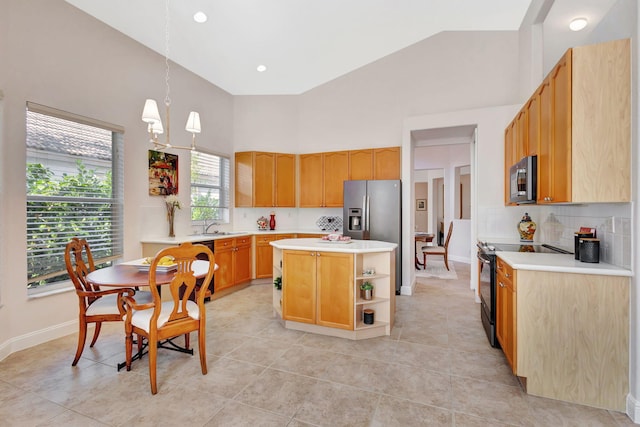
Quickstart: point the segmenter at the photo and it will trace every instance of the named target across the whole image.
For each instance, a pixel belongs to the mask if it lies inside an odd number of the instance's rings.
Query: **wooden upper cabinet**
[[[571,137],[571,50],[569,50],[557,64],[539,88],[537,92],[540,103],[540,139],[538,159],[538,203],[544,204],[551,203],[565,203],[571,201],[572,148]]]
[[[515,155],[516,163],[522,159],[526,154],[528,150],[528,140],[527,117],[527,111],[523,107],[517,115],[515,120],[516,124],[515,145]]]
[[[504,182],[504,190],[505,204],[511,204],[515,205],[515,203],[511,203],[510,198],[510,167],[517,162],[516,157],[516,122],[515,119],[505,128],[505,142],[504,146],[505,156],[504,169],[505,173]]]
[[[536,92],[529,100],[525,106],[527,123],[527,140],[526,147],[524,147],[524,156],[538,155],[540,135],[540,102],[538,94]]]
[[[373,180],[373,149],[364,149],[362,150],[353,150],[349,152],[349,180]]]
[[[274,207],[275,174],[275,157],[274,153],[258,152],[253,152],[253,207]]]
[[[314,153],[312,154],[303,154],[299,155],[300,198],[300,207],[323,207],[323,157],[322,153]]]
[[[343,193],[344,181],[349,179],[349,151],[340,151],[338,152],[329,152],[323,153],[324,159],[323,181],[324,187],[324,198],[323,207],[342,207],[344,202]]]
[[[401,165],[400,147],[387,147],[383,148],[377,148],[373,149],[373,163],[374,173],[373,179],[378,180],[390,180],[401,179],[400,163]]]
[[[275,160],[276,169],[275,178],[275,195],[274,199],[276,207],[296,207],[296,190],[297,186],[296,175],[296,156],[292,154],[275,153]]]
[[[571,88],[572,172],[571,190],[573,202],[629,202],[631,198],[631,54],[629,38],[597,44],[572,48]]]
[[[295,155],[291,154],[264,152],[236,152],[235,157],[235,174],[236,178],[235,189],[235,207],[295,207],[296,186],[295,171]]]
[[[235,207],[253,207],[253,156],[252,152],[236,152],[235,157]]]

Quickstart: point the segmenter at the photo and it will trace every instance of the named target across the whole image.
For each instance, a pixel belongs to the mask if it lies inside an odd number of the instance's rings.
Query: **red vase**
[[[270,215],[270,220],[269,222],[270,230],[275,230],[276,226],[275,214],[273,213],[271,214]]]

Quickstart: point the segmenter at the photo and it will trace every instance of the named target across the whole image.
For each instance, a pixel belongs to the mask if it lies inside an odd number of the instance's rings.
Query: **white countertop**
[[[298,239],[284,239],[270,242],[271,245],[279,249],[300,250],[309,250],[323,252],[359,253],[392,252],[398,244],[386,242],[370,240],[352,240],[348,243],[340,242],[334,242],[323,240],[319,238],[302,238]]]
[[[544,271],[568,273],[572,273],[631,277],[633,275],[632,271],[613,265],[605,263],[586,263],[575,259],[574,255],[542,253],[514,252],[499,251],[495,254],[502,259],[514,269],[523,270]]]
[[[185,242],[196,242],[238,237],[254,235],[258,236],[263,235],[290,234],[329,234],[330,232],[321,230],[313,231],[306,230],[302,231],[298,230],[257,230],[253,231],[240,231],[226,232],[231,234],[218,233],[199,234],[170,237],[150,237],[141,239],[141,243],[168,244],[179,244]]]

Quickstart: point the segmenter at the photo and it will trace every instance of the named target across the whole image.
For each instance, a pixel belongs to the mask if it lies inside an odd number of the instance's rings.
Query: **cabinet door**
[[[323,174],[324,190],[324,207],[343,207],[343,195],[344,181],[349,179],[349,155],[348,151],[342,151],[340,152],[330,152],[324,153],[324,170]]]
[[[218,266],[218,270],[214,273],[214,292],[230,287],[234,285],[233,256],[234,252],[233,239],[219,239],[214,241],[214,250],[215,262]]]
[[[233,257],[234,269],[234,280],[233,284],[243,283],[251,280],[251,240],[249,236],[244,238],[239,238],[235,239],[235,244]]]
[[[295,155],[291,154],[276,153],[275,156],[275,196],[274,205],[278,207],[296,207],[296,190]]]
[[[317,260],[317,324],[329,327],[353,330],[354,324],[354,317],[353,313],[354,305],[354,278],[353,255],[327,252],[318,253]]]
[[[551,176],[550,202],[571,202],[572,170],[572,128],[571,75],[571,51],[570,49],[552,71],[550,75],[552,96],[552,134],[549,158],[549,169]]]
[[[552,136],[552,132],[553,120],[551,79],[547,78],[542,83],[537,92],[540,105],[540,127],[538,157],[537,203],[549,203],[552,195],[552,178],[553,174],[551,156],[551,149],[553,145]]]
[[[365,149],[363,150],[353,150],[349,152],[349,180],[373,180],[373,149]]]
[[[282,291],[283,319],[288,320],[307,323],[316,323],[316,252],[310,251],[295,251],[285,250],[283,253],[283,282]]]
[[[529,99],[526,105],[527,129],[527,145],[524,154],[524,156],[538,155],[540,135],[540,101],[537,92]]]
[[[528,149],[527,113],[524,108],[517,114],[515,121],[516,121],[516,133],[515,137],[516,139],[515,150],[516,162],[520,160],[525,156]]]
[[[300,190],[300,207],[323,207],[323,158],[322,153],[316,153],[312,154],[303,154],[299,156]]]
[[[260,235],[256,237],[256,271],[255,278],[265,278],[272,277],[273,271],[273,248],[269,243],[277,238],[275,235]]]
[[[515,147],[516,141],[515,137],[516,135],[516,122],[514,119],[507,127],[505,130],[505,163],[504,168],[505,172],[504,185],[504,189],[505,205],[516,205],[510,201],[510,167],[516,163],[516,151]]]
[[[252,152],[237,152],[235,155],[235,207],[253,207],[253,171]]]
[[[274,207],[275,169],[275,157],[274,153],[256,152],[253,155],[253,207]]]
[[[400,166],[401,162],[400,153],[400,147],[388,147],[384,148],[378,148],[373,150],[374,154],[373,160],[374,162],[374,175],[373,179],[378,180],[390,180],[401,179],[401,175]]]

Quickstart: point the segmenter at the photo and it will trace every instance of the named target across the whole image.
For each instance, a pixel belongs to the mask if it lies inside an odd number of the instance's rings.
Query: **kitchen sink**
[[[200,233],[196,233],[192,235],[195,236],[222,236],[233,235],[246,234],[245,232],[241,232],[221,231],[211,231],[213,232]]]

